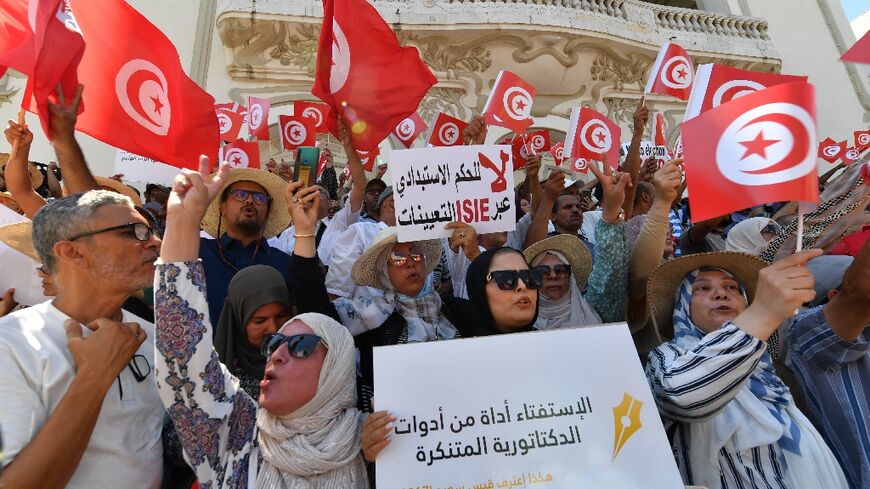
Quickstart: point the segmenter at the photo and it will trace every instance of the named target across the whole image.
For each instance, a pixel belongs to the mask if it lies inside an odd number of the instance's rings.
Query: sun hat
[[[110,190],[128,197],[133,201],[134,206],[142,206],[141,200],[137,192],[123,183],[111,178],[99,176],[94,176],[96,183],[100,186],[102,190]],[[62,189],[62,195],[65,197],[71,194],[65,186]]]
[[[384,263],[394,244],[398,242],[396,227],[388,227],[377,234],[372,243],[353,265],[351,278],[356,285],[384,289],[380,279]],[[427,275],[433,271],[440,261],[442,251],[440,239],[415,241],[416,244],[424,254],[426,271]]]
[[[202,224],[203,230],[211,236],[218,238],[218,227],[223,232],[229,227],[225,219],[220,216],[220,209],[221,199],[226,189],[236,182],[247,181],[256,183],[263,187],[271,198],[271,203],[262,236],[267,239],[278,235],[290,226],[292,219],[284,202],[284,194],[287,184],[282,178],[272,173],[257,169],[242,168],[231,170],[224,185],[209,206],[203,219]]]
[[[44,183],[44,177],[41,171],[32,163],[28,161],[28,168],[30,176],[31,184],[32,188],[35,189],[39,188]],[[0,153],[0,169],[4,169],[5,174],[5,168],[8,162],[9,158],[9,153]]]
[[[0,227],[0,242],[4,243],[13,249],[27,256],[37,262],[42,262],[34,247],[32,239],[32,224],[30,220],[17,223],[11,224]]]
[[[666,261],[652,272],[647,283],[647,291],[648,313],[658,334],[665,340],[673,338],[673,314],[675,298],[675,291],[687,274],[699,268],[715,268],[724,270],[732,274],[745,289],[750,305],[755,295],[759,271],[769,265],[764,261],[750,254],[739,252],[723,251],[693,254]]]
[[[567,234],[562,234],[552,237],[546,238],[531,245],[522,252],[526,260],[529,264],[540,254],[549,250],[557,251],[567,258],[576,282],[581,291],[585,287],[592,269],[592,257],[587,247],[578,237]]]

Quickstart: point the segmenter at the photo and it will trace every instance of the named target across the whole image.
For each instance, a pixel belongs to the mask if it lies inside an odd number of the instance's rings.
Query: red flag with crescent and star
[[[842,157],[845,153],[847,149],[847,141],[844,140],[839,142],[835,141],[829,137],[818,143],[818,157],[823,159],[829,163],[833,163]]]
[[[485,104],[482,114],[487,124],[506,128],[518,133],[522,133],[532,125],[531,111],[535,92],[535,88],[513,73],[503,69],[498,73],[493,87]]]
[[[557,166],[561,166],[568,158],[564,154],[564,142],[559,142],[551,147],[549,151],[553,157],[554,161]]]
[[[732,100],[759,90],[784,83],[799,82],[806,82],[808,77],[770,73],[754,72],[717,64],[702,64],[698,68],[683,120],[688,120],[706,111]]]
[[[587,107],[573,108],[569,125],[569,130],[565,142],[565,154],[571,158],[572,164],[580,157],[590,161],[603,161],[602,155],[606,155],[608,163],[614,168],[618,168],[621,132],[621,128],[602,114]]]
[[[686,179],[690,197],[689,202],[693,220],[702,221],[759,204],[781,201],[819,202],[816,148],[816,126],[815,91],[811,84],[798,82],[779,85],[752,93],[726,103],[682,124]]]
[[[234,142],[224,145],[220,152],[220,160],[229,163],[232,168],[249,168],[260,169],[259,147],[259,143],[255,141],[247,141],[239,139]]]
[[[215,110],[218,121],[221,139],[228,142],[238,139],[246,117],[246,111],[245,107],[237,103],[224,103],[222,104],[215,104]]]
[[[645,88],[645,93],[669,95],[682,100],[688,100],[694,78],[694,71],[690,55],[682,47],[674,43],[666,42],[661,48],[650,72],[649,78]]]
[[[314,125],[315,133],[319,134],[328,133],[327,121],[330,114],[330,106],[322,103],[297,100],[293,102],[294,111],[294,115],[310,118],[314,121]]]
[[[264,99],[250,96],[248,98],[248,108],[246,116],[246,120],[248,127],[249,136],[258,140],[270,140],[269,129],[269,111],[271,103],[268,99]]]
[[[404,119],[393,129],[392,134],[405,148],[411,148],[415,139],[427,129],[427,126],[425,122],[416,111],[408,117]]]
[[[870,130],[865,130],[861,131],[854,131],[854,147],[861,152],[870,147]]]
[[[375,8],[365,0],[323,0],[324,17],[320,34],[315,77],[312,93],[331,107],[333,111],[327,122],[330,132],[337,134],[336,116],[342,116],[348,125],[355,148],[364,151],[372,150],[391,133],[400,122],[415,112],[428,89],[438,81],[422,60],[416,47],[401,47],[392,29],[381,17]]]
[[[376,146],[375,148],[369,151],[356,150],[357,154],[360,159],[361,165],[365,171],[370,172],[374,170],[374,166],[376,162],[377,157],[380,153],[380,148]]]
[[[300,147],[313,147],[316,141],[315,124],[315,119],[300,115],[281,115],[279,118],[279,125],[281,132],[281,137],[282,147],[287,150],[295,150]]]
[[[460,119],[451,116],[442,112],[439,112],[432,124],[428,140],[428,144],[438,147],[441,146],[454,146],[463,144],[463,139],[462,134],[468,124]]]
[[[186,75],[174,45],[163,33],[126,2],[117,0],[70,0],[71,7],[86,43],[85,51],[78,69],[78,76],[85,88],[83,96],[86,109],[78,117],[76,128],[112,146],[170,165],[196,169],[201,154],[214,157],[219,146],[220,136],[213,98]]]

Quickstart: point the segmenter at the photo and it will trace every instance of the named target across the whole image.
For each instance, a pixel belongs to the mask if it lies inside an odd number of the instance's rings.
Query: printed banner
[[[149,183],[155,183],[167,186],[171,186],[174,180],[175,176],[181,173],[178,167],[171,166],[124,150],[119,149],[116,153],[113,174],[123,174],[125,180],[135,181]]]
[[[443,227],[449,222],[460,221],[470,224],[480,233],[515,230],[515,222],[513,167],[510,146],[496,145],[478,145],[394,150],[390,155],[390,169],[394,190],[398,238],[401,242],[448,237],[453,233]]]
[[[675,462],[626,323],[596,327],[516,334],[382,347],[374,349],[374,381],[377,410],[388,410],[396,416],[392,441],[377,458],[377,487],[387,489],[526,487],[549,489],[604,488],[635,489],[684,489]],[[432,365],[438,365],[438,375],[429,375],[421,384],[419,372],[431,370]]]

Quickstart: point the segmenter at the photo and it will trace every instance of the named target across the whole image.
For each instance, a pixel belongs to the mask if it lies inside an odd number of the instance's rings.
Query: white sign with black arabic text
[[[522,487],[549,489],[606,488],[631,489],[680,489],[684,487],[626,323],[593,327],[500,335],[487,337],[381,347],[374,349],[374,380],[376,409],[390,411],[396,416],[391,443],[378,455],[376,471],[378,489],[408,489]]]
[[[169,165],[119,149],[116,153],[114,169],[115,174],[119,173],[124,175],[124,180],[161,184],[167,186],[171,186],[174,180],[175,176],[182,172],[179,168]]]
[[[474,227],[479,234],[500,231],[510,231],[515,229],[514,189],[512,155],[510,146],[477,145],[471,146],[437,147],[392,151],[390,155],[390,168],[393,185],[398,238],[400,242],[448,237],[453,232],[444,228],[446,224],[455,221],[465,222]]]

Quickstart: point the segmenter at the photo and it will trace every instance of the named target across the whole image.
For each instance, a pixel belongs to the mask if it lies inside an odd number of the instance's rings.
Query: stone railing
[[[702,11],[649,4],[649,8],[653,11],[656,25],[661,28],[675,30],[706,34],[713,34],[722,36],[769,40],[767,22],[761,19],[747,17],[729,16]]]
[[[520,4],[552,6],[576,9],[609,16],[624,19],[628,18],[624,6],[625,0],[445,0],[451,4],[479,4],[484,3],[513,5]]]

